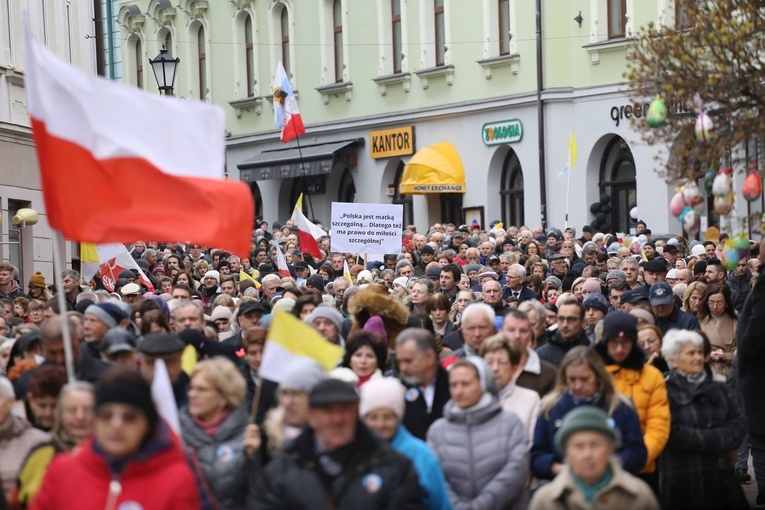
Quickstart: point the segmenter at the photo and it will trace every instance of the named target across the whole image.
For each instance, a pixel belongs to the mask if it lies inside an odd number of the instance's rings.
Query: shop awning
[[[465,183],[464,170],[458,152],[450,143],[442,142],[429,147],[422,148],[413,156],[405,167],[400,184],[400,194],[457,193],[465,193]]]
[[[252,182],[261,180],[282,179],[306,176],[329,174],[340,156],[347,155],[348,149],[364,146],[364,138],[327,143],[302,146],[300,150],[296,147],[292,148],[263,151],[237,165],[240,172],[240,180],[247,182]],[[302,153],[302,166],[301,163],[301,151]]]

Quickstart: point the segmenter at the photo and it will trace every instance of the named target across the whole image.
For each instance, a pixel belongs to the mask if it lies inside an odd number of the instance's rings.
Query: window
[[[679,30],[691,28],[690,4],[690,0],[675,0],[675,28]]]
[[[171,55],[173,54],[172,45],[173,44],[172,39],[172,34],[168,31],[165,36],[164,38],[164,42],[163,44],[165,49],[167,49],[169,54]]]
[[[281,56],[284,69],[288,76],[290,75],[290,47],[289,24],[288,13],[286,7],[283,7],[281,13],[280,19],[281,33]]]
[[[142,45],[140,40],[136,40],[135,47],[135,59],[136,81],[136,86],[142,89],[144,85],[143,82],[143,68],[142,49]]]
[[[403,222],[406,226],[414,223],[413,218],[413,195],[400,194],[400,185],[404,170],[405,164],[400,160],[394,178],[394,194],[391,201],[394,204],[403,205]]]
[[[500,194],[502,209],[502,217],[507,223],[505,224],[519,226],[525,223],[524,183],[523,172],[518,156],[514,151],[510,150],[504,159],[502,173]]]
[[[245,67],[246,71],[247,91],[247,97],[254,97],[254,50],[252,26],[252,20],[250,16],[247,16],[244,23],[245,41],[245,58],[246,62]]]
[[[435,37],[435,48],[436,66],[443,66],[445,62],[445,54],[446,50],[445,39],[445,28],[444,5],[444,0],[434,0]]]
[[[356,190],[352,175],[349,169],[347,168],[343,171],[338,190],[338,202],[356,203]]]
[[[637,201],[636,188],[636,168],[633,156],[628,144],[621,137],[615,136],[608,144],[604,151],[600,171],[600,194],[609,194],[611,207],[610,217],[606,213],[601,219],[601,224],[599,230],[605,232],[615,231],[620,232],[629,232],[634,222],[630,216],[630,204]]]
[[[391,32],[392,36],[392,51],[393,73],[402,73],[403,46],[402,41],[401,0],[391,0],[392,28]]]
[[[498,4],[499,10],[498,14],[499,26],[499,55],[508,55],[510,51],[510,0],[499,0]]]
[[[199,99],[205,102],[206,98],[207,83],[206,78],[206,57],[205,38],[204,27],[200,26],[198,31],[197,38],[198,75],[199,81]]]
[[[342,4],[341,0],[334,0],[333,5],[333,24],[334,40],[333,38],[334,54],[335,82],[340,83],[344,81],[343,76],[343,35],[342,12]]]
[[[608,39],[622,38],[626,36],[626,4],[627,0],[608,0]]]

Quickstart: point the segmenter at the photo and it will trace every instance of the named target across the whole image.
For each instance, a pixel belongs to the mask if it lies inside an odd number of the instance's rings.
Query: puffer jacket
[[[616,391],[630,398],[638,415],[645,445],[647,452],[647,461],[641,473],[653,473],[656,469],[656,460],[666,445],[670,431],[670,407],[663,375],[659,369],[645,363],[645,354],[637,343],[633,341],[632,348],[626,359],[617,364],[609,355],[606,342],[600,342],[593,347],[600,354],[607,366],[607,370],[611,373]]]
[[[288,443],[266,467],[257,479],[255,490],[257,497],[248,510],[311,510],[350,509],[375,510],[417,510],[423,508],[423,496],[416,472],[410,460],[395,451],[361,422],[357,422],[356,435],[352,442],[339,450],[321,455],[317,453],[314,432],[308,427],[293,441]],[[343,469],[334,479],[323,470],[325,464],[328,470],[341,465]]]
[[[14,486],[17,475],[27,454],[37,445],[48,439],[48,434],[32,427],[31,424],[21,418],[9,414],[7,419],[0,424],[0,479],[5,497],[9,495]]]
[[[455,510],[493,510],[525,508],[528,502],[525,489],[528,478],[528,440],[525,428],[518,417],[511,413],[503,411],[496,397],[485,393],[476,411],[463,412],[452,399],[444,407],[444,417],[435,422],[428,432],[427,439],[428,444],[438,457],[446,478],[450,497]]]
[[[231,510],[244,508],[248,497],[249,489],[254,486],[254,477],[258,470],[254,461],[247,458],[242,445],[244,430],[248,423],[248,414],[245,406],[240,406],[231,412],[218,428],[214,435],[210,436],[194,422],[186,407],[182,409],[180,415],[181,431],[187,454],[198,483],[199,491],[204,505],[213,508],[210,499],[211,494],[220,510]]]
[[[597,402],[582,402],[569,393],[565,393],[560,399],[549,411],[545,411],[545,401],[542,402],[542,408],[537,419],[531,453],[531,469],[534,476],[541,479],[549,480],[554,478],[551,469],[553,463],[563,463],[563,458],[555,449],[554,437],[561,425],[566,414],[577,407],[584,405],[594,405],[608,412],[608,406],[602,396]],[[615,453],[615,457],[620,460],[624,469],[633,474],[639,473],[645,465],[647,454],[639,421],[636,411],[629,405],[622,400],[610,416],[613,420],[615,427],[619,429],[622,437],[622,443]]]
[[[420,485],[424,493],[424,510],[451,510],[451,504],[449,500],[443,473],[436,457],[425,442],[413,436],[403,425],[399,424],[395,435],[390,444],[395,450],[411,460],[418,474]]]

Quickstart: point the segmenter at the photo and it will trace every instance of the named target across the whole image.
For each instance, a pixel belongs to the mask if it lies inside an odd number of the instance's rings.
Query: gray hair
[[[78,271],[71,269],[67,269],[62,272],[62,279],[68,276],[72,278],[74,280],[79,283],[80,279],[80,274]]]
[[[110,299],[111,298],[111,294],[107,291],[102,289],[95,291],[95,295],[97,299],[94,300],[97,302],[104,302]]]
[[[272,273],[265,276],[263,278],[261,282],[263,284],[269,283],[273,281],[274,282],[281,282],[281,279],[279,275],[275,274]]]
[[[154,249],[146,249],[142,255],[141,254],[141,258],[145,260],[149,258],[148,257],[152,256],[156,256],[158,252]]]
[[[194,301],[186,300],[181,300],[175,307],[172,311],[173,318],[175,318],[177,313],[181,310],[188,307],[194,307],[198,312],[201,318],[203,318],[204,314],[202,307]]]
[[[422,277],[421,278],[417,278],[415,282],[414,281],[414,285],[419,284],[425,285],[427,287],[428,293],[429,294],[433,294],[435,291],[435,285],[433,281],[428,278]]]
[[[703,338],[697,333],[689,330],[671,329],[664,336],[662,342],[661,353],[666,360],[676,360],[679,355],[682,348],[687,342],[690,342],[696,346],[703,347]]]
[[[631,264],[637,267],[638,267],[639,264],[634,258],[628,257],[621,261],[619,268],[621,271],[626,264]]]
[[[527,314],[532,311],[536,314],[537,321],[544,321],[546,316],[546,310],[543,304],[537,300],[533,299],[524,301],[519,304],[518,309],[519,310]]]
[[[416,349],[423,355],[429,351],[437,352],[436,344],[432,334],[427,329],[411,327],[404,330],[397,336],[395,344],[397,347],[401,346],[410,341],[414,341]]]
[[[494,326],[496,322],[496,315],[493,308],[487,304],[483,303],[472,303],[467,305],[465,309],[462,313],[461,322],[464,326],[469,316],[475,313],[482,312],[488,317],[492,325]]]
[[[57,401],[55,412],[57,418],[61,416],[61,414],[65,400],[69,394],[78,391],[84,391],[95,395],[95,389],[94,385],[88,382],[78,380],[65,384],[62,388]]]
[[[90,299],[94,302],[98,302],[98,298],[96,294],[94,292],[90,291],[86,291],[78,294],[76,298],[76,304],[79,304],[82,300],[86,299]]]
[[[336,283],[339,281],[344,281],[348,283],[350,285],[351,283],[349,279],[343,276],[339,276],[333,281]]]
[[[5,396],[3,397],[12,401],[15,399],[15,392],[12,384],[9,379],[3,376],[0,376],[0,395]]]
[[[526,278],[526,270],[524,266],[516,263],[517,264],[513,264],[508,268],[508,272],[513,271],[517,273],[516,276],[518,276],[524,279]]]

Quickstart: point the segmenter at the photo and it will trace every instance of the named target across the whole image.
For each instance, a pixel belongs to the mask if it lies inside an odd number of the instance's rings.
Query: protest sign
[[[331,217],[331,248],[333,252],[362,254],[399,253],[401,249],[402,239],[403,205],[346,203],[333,202]]]

